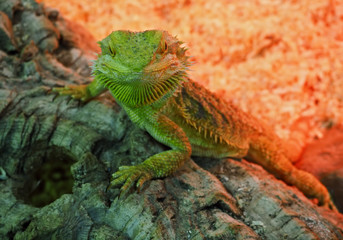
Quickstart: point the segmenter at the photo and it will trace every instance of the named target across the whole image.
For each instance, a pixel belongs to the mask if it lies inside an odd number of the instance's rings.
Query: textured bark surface
[[[168,178],[148,181],[140,193],[133,189],[128,195],[118,197],[119,189],[106,190],[111,174],[121,165],[137,164],[153,154],[167,149],[144,132],[135,127],[109,94],[87,103],[82,103],[66,97],[58,97],[50,91],[52,87],[90,82],[90,61],[96,57],[97,47],[93,38],[77,26],[63,19],[56,10],[44,8],[31,0],[13,0],[0,2],[0,165],[1,169],[0,192],[0,239],[343,239],[343,216],[318,207],[308,200],[297,190],[276,179],[260,167],[245,161],[219,160],[200,158],[188,161],[181,169]]]

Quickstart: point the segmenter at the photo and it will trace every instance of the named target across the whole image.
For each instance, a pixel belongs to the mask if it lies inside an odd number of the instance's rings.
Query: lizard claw
[[[316,204],[320,206],[322,206],[328,209],[332,210],[336,212],[339,212],[334,203],[329,193],[326,189],[323,189],[321,194],[316,196],[317,203]],[[318,203],[319,201],[319,205]]]
[[[63,95],[70,96],[74,99],[79,99],[82,101],[86,101],[90,99],[90,97],[86,89],[87,85],[81,85],[75,86],[73,85],[69,85],[64,87],[58,88],[53,88],[52,91],[58,93],[59,95]]]
[[[323,204],[323,206],[329,209],[334,211],[335,212],[339,212],[332,200],[330,198],[330,200]]]
[[[112,175],[112,179],[110,184],[107,189],[117,185],[123,184],[123,185],[120,190],[120,192],[125,194],[136,181],[136,186],[139,190],[147,180],[150,180],[153,176],[152,172],[144,165],[139,164],[141,165],[133,166],[123,166],[119,167],[119,170],[113,174]]]

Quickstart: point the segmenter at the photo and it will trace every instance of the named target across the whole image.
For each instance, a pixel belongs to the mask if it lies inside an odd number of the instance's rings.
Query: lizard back
[[[189,79],[183,83],[182,87],[175,92],[173,97],[168,101],[163,111],[171,119],[183,128],[190,140],[192,147],[192,155],[219,157],[241,157],[245,156],[249,147],[249,137],[253,134],[258,134],[264,130],[262,126],[256,124],[256,119],[240,110],[231,103],[224,101],[201,85]],[[211,148],[216,148],[215,154],[212,154]]]

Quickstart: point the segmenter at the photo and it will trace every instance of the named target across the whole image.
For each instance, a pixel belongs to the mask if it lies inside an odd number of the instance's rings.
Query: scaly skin
[[[63,95],[70,95],[74,98],[87,101],[108,90],[112,93],[117,102],[123,107],[132,121],[140,127],[148,132],[158,141],[168,146],[172,149],[152,156],[137,166],[122,166],[112,177],[111,186],[123,184],[121,191],[125,193],[134,182],[140,188],[144,182],[150,179],[168,176],[179,168],[192,155],[219,158],[230,157],[241,158],[246,156],[250,160],[259,164],[279,178],[301,190],[308,197],[318,199],[318,203],[336,211],[336,209],[326,188],[312,175],[294,167],[288,154],[284,151],[281,140],[272,132],[256,119],[240,110],[231,104],[223,101],[205,88],[188,78],[187,73],[187,68],[190,64],[180,41],[163,31],[154,30],[142,32],[118,31],[113,32],[100,43],[102,51],[95,62],[93,68],[94,81],[90,85],[72,86],[53,89]]]

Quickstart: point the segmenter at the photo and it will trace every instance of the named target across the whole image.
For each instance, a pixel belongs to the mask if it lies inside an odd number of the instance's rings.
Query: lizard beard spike
[[[100,81],[105,87],[109,89],[115,98],[122,103],[129,106],[133,107],[137,107],[151,104],[174,90],[179,86],[187,79],[185,71],[179,71],[170,77],[166,79],[155,80],[151,81],[138,81],[129,83],[127,82],[119,82],[113,81],[106,77],[100,77],[99,74],[97,76]]]

